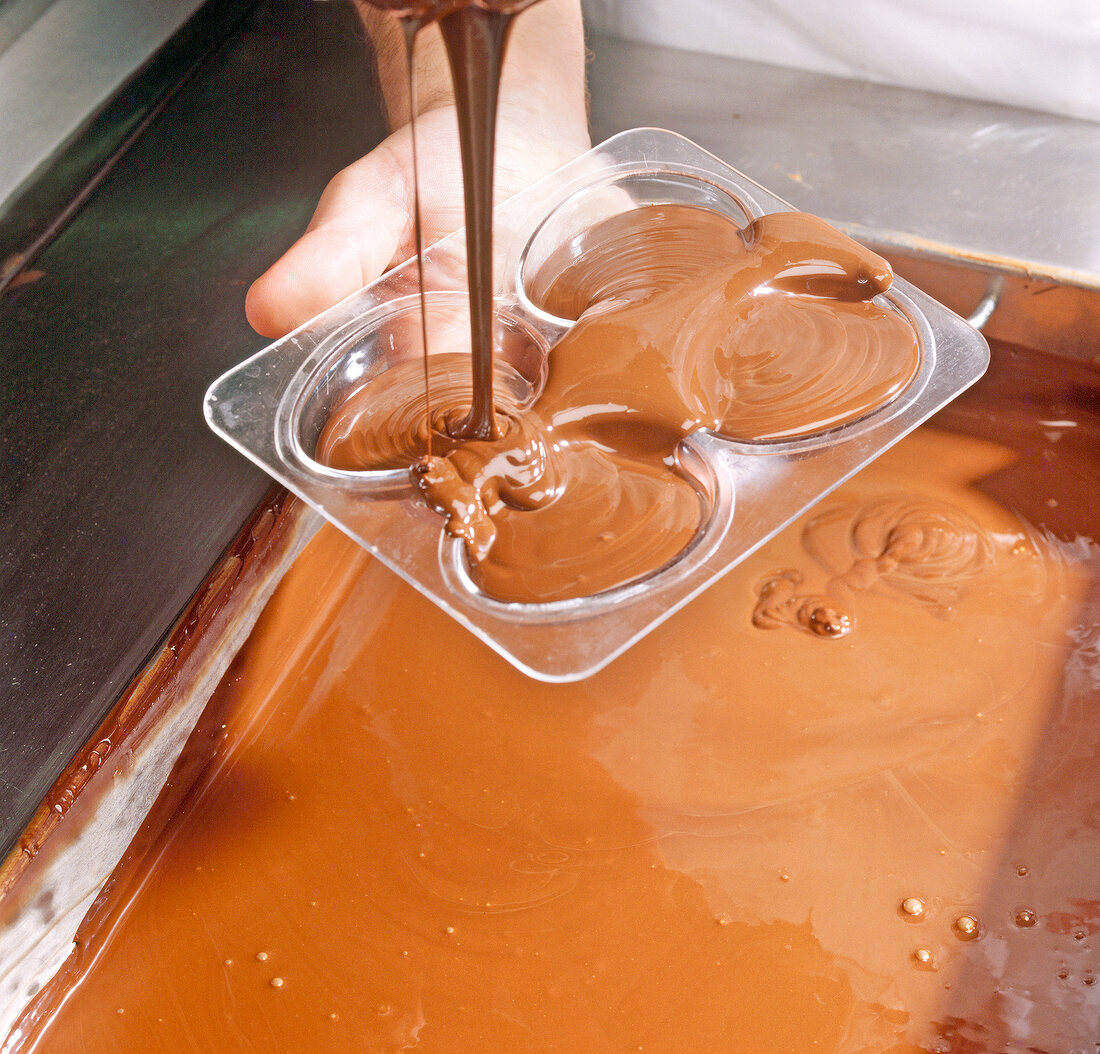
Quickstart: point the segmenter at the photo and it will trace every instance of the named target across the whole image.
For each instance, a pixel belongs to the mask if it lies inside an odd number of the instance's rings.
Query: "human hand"
[[[413,205],[412,145],[410,127],[404,124],[367,155],[337,174],[325,189],[305,233],[249,288],[245,311],[252,327],[265,337],[281,337],[415,253]],[[497,124],[495,201],[501,201],[587,149],[589,142],[584,102],[583,43],[573,0],[548,0],[518,19],[509,47],[502,82]],[[450,94],[437,89],[419,94],[434,100],[416,119],[423,241],[426,246],[463,225],[462,189],[456,120]],[[572,61],[555,62],[554,48],[567,47]],[[397,75],[383,67],[380,74],[393,80]]]

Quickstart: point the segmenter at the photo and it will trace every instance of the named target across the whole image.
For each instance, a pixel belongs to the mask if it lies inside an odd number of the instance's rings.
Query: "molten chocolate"
[[[493,397],[493,304],[492,300],[493,180],[495,149],[495,129],[501,69],[513,18],[536,0],[369,0],[372,5],[400,16],[404,25],[408,60],[414,172],[415,177],[415,87],[413,75],[414,36],[428,23],[437,23],[446,51],[453,85],[462,163],[471,331],[472,403],[456,433],[466,438],[487,440],[498,435]],[[423,252],[420,232],[419,191],[416,186],[415,218],[418,267],[422,268]],[[423,303],[423,273],[420,269],[420,288]]]
[[[5,1052],[149,1054],[189,1051],[432,1052],[795,1052],[1065,1051],[1089,1047],[1100,1011],[1100,877],[1097,625],[1100,621],[1100,531],[1100,378],[1095,367],[999,348],[988,376],[930,426],[915,432],[603,672],[583,683],[552,686],[527,680],[337,532],[326,528],[289,573],[211,704],[177,771],[200,771],[193,785],[174,780],[78,935],[75,955],[25,1015]],[[839,639],[752,626],[761,583],[796,572],[805,591],[849,604],[854,627]]]
[[[548,378],[532,407],[500,406],[501,437],[464,444],[417,467],[414,477],[430,504],[448,517],[448,531],[465,539],[476,583],[493,598],[524,602],[551,601],[589,595],[644,576],[676,558],[693,539],[707,510],[703,489],[677,462],[679,441],[702,429],[750,443],[814,435],[862,418],[903,391],[920,367],[920,350],[909,320],[872,299],[892,281],[887,262],[814,217],[796,213],[767,214],[742,229],[721,214],[691,205],[662,205],[632,209],[602,222],[548,261],[532,281],[532,295],[544,311],[577,322],[550,352]],[[393,466],[393,435],[410,461],[425,445],[415,427],[423,395],[383,403],[373,382],[370,396],[356,391],[333,413],[318,442],[317,457],[332,466],[360,471]],[[461,420],[462,386],[433,384],[434,429],[445,444],[450,421]]]
[[[825,636],[841,636],[852,630],[853,616],[843,610],[837,599],[878,587],[890,589],[947,616],[958,598],[992,564],[992,542],[967,514],[949,506],[924,502],[902,495],[878,499],[865,505],[833,507],[808,522],[803,543],[819,565],[837,573],[826,586],[826,596],[802,596],[798,591],[803,579],[797,570],[785,570],[761,583],[759,601],[753,616],[754,624],[765,629],[789,623]]]

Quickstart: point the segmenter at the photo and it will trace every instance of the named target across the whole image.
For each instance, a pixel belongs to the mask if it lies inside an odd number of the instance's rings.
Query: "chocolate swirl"
[[[868,590],[880,585],[934,609],[938,614],[948,614],[967,587],[993,564],[994,550],[990,537],[969,515],[944,503],[900,497],[886,497],[859,507],[843,506],[825,511],[811,520],[804,533],[804,546],[817,562],[838,576],[834,582],[852,590]]]
[[[809,521],[803,533],[803,546],[818,564],[833,574],[823,594],[802,594],[803,574],[791,569],[776,572],[760,582],[752,623],[766,629],[790,625],[829,639],[846,635],[856,622],[840,598],[854,599],[855,593],[883,589],[924,606],[940,617],[948,617],[969,586],[993,566],[995,552],[991,536],[966,513],[948,504],[902,497],[884,497],[862,505],[843,505],[822,512]]]
[[[355,386],[345,394],[326,422],[315,446],[315,457],[324,465],[347,471],[373,471],[410,468],[428,452],[428,421],[423,362],[408,358]],[[471,384],[468,353],[448,352],[432,355],[428,361],[432,411],[431,422],[433,452],[451,453],[460,445],[453,435],[470,408]],[[501,414],[514,422],[528,393],[528,382],[507,361],[496,360],[494,391]]]

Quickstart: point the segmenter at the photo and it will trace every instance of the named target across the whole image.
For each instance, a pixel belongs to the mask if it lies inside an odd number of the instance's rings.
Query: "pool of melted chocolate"
[[[573,325],[550,351],[546,379],[530,407],[500,406],[498,438],[470,441],[463,434],[470,389],[447,381],[433,385],[435,456],[428,457],[423,391],[384,403],[376,381],[353,392],[334,410],[316,445],[317,460],[348,471],[391,468],[395,434],[427,502],[447,517],[447,531],[464,539],[475,584],[494,599],[531,604],[587,596],[642,578],[676,559],[697,535],[707,513],[704,491],[677,457],[680,441],[701,430],[750,444],[815,436],[854,422],[893,401],[913,380],[921,366],[920,344],[909,320],[878,297],[893,281],[887,262],[812,215],[769,213],[742,227],[721,213],[693,205],[665,204],[629,209],[597,224],[550,256],[531,280],[529,295],[538,308]],[[462,357],[453,358],[451,378],[463,376]]]
[[[325,527],[292,568],[214,697],[161,799],[83,926],[70,961],[25,1012],[4,1053],[240,1051],[383,1052],[585,1052],[907,1054],[1092,1050],[1100,1019],[1100,728],[1100,640],[1100,370],[1062,358],[999,345],[987,378],[845,485],[608,668],[580,684],[546,685],[525,678],[333,528]],[[827,609],[849,625],[838,637],[814,631],[812,614]]]

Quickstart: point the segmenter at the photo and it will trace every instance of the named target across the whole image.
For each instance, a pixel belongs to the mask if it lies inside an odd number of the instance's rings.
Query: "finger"
[[[246,316],[258,333],[271,338],[282,336],[373,280],[389,266],[406,238],[412,209],[406,193],[409,179],[403,162],[388,143],[383,145],[334,177],[326,189],[305,234],[252,285],[246,298]]]
[[[365,284],[358,251],[347,240],[335,232],[318,229],[305,234],[264,274],[253,283],[246,297],[245,308],[248,321],[257,332],[266,337],[275,338],[285,335]]]

